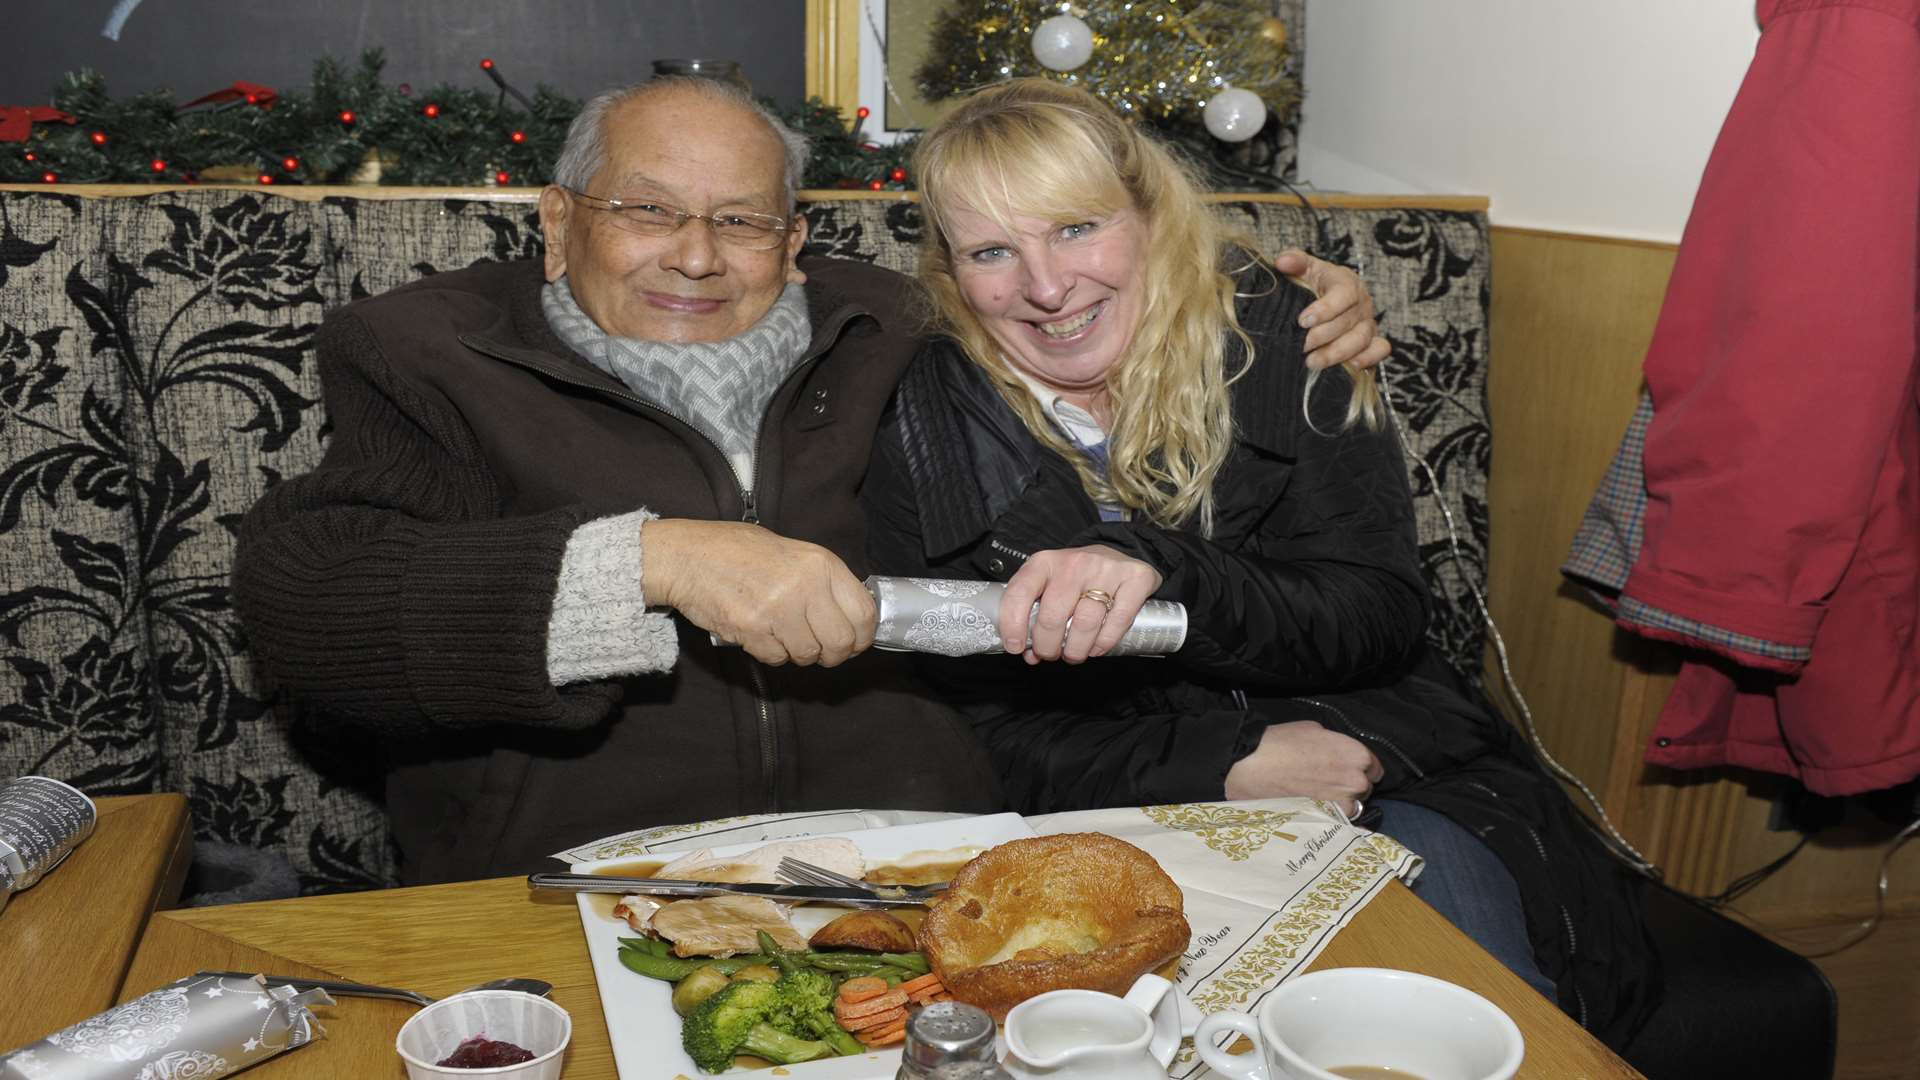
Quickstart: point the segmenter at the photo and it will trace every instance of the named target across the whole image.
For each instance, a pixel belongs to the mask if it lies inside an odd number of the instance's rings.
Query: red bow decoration
[[[178,106],[176,111],[183,111],[201,105],[241,101],[264,108],[271,105],[277,98],[277,91],[263,85],[244,81],[236,81],[229,87],[220,89]]]
[[[32,123],[56,121],[69,124],[77,123],[77,117],[49,106],[0,106],[0,142],[23,142],[30,138]]]

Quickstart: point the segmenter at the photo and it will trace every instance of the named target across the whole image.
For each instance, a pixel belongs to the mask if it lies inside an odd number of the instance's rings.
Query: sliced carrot
[[[841,1026],[850,1032],[870,1031],[881,1029],[896,1023],[904,1023],[907,1013],[902,1007],[897,1009],[864,1017],[841,1021]]]
[[[890,988],[886,980],[873,976],[851,978],[841,985],[838,994],[839,998],[850,1004],[857,1003],[887,993]]]
[[[904,1041],[905,1026],[903,1025],[883,1035],[861,1040],[869,1049],[875,1049]]]
[[[912,996],[927,986],[939,987],[943,986],[937,973],[930,972],[901,983],[898,988]]]
[[[897,988],[891,988],[886,992],[858,1002],[836,1002],[834,1006],[836,1017],[842,1020],[863,1017],[903,1006],[908,1002],[908,995]]]

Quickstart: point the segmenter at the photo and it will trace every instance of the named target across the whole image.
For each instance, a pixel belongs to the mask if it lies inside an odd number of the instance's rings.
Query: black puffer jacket
[[[1303,415],[1306,375],[1296,320],[1310,295],[1257,269],[1243,279],[1239,317],[1260,357],[1231,388],[1238,440],[1217,483],[1214,535],[1136,523],[1104,523],[1069,465],[1031,435],[978,367],[950,340],[935,341],[910,368],[881,427],[872,473],[863,494],[873,521],[869,547],[876,572],[1004,580],[1034,551],[1105,543],[1156,566],[1165,579],[1157,597],[1184,602],[1190,615],[1187,643],[1172,660],[1115,658],[1031,668],[1015,657],[925,661],[928,678],[966,704],[1017,809],[1027,812],[1223,799],[1225,775],[1273,722],[1309,719],[1368,742],[1387,771],[1374,793],[1435,808],[1479,835],[1512,871],[1523,892],[1534,951],[1569,1013],[1612,1044],[1621,1045],[1655,1002],[1657,981],[1629,872],[1610,856],[1522,740],[1423,646],[1426,601],[1404,464],[1391,429],[1339,431],[1349,392],[1343,375],[1323,376],[1311,394],[1312,426]]]

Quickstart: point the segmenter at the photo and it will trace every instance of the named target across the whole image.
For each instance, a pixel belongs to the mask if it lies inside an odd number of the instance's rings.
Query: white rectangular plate
[[[669,984],[631,972],[618,960],[619,938],[636,936],[626,923],[607,914],[613,896],[598,901],[582,893],[578,899],[585,937],[604,1009],[618,1073],[623,1080],[666,1080],[678,1076],[696,1078],[702,1075],[681,1047],[681,1018],[671,1008]],[[966,848],[980,849],[1035,835],[1019,815],[1010,813],[823,835],[843,835],[854,842],[871,865],[901,864],[918,853],[941,853]],[[900,1065],[896,1048],[858,1056],[841,1057],[784,1067],[784,1074],[796,1080],[891,1080]],[[813,905],[795,908],[792,921],[804,936],[848,909]],[[631,864],[641,859],[628,858],[573,864],[576,873]],[[763,841],[714,847],[715,855],[740,854],[762,845]],[[770,1070],[733,1070],[725,1075],[743,1078],[772,1076]]]

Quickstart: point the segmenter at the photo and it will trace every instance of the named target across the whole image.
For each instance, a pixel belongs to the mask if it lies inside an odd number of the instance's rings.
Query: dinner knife
[[[926,905],[928,898],[909,896],[908,890],[877,886],[871,891],[866,889],[786,884],[710,882],[573,873],[535,873],[528,876],[529,887],[597,893],[636,894],[677,897],[702,897],[732,894],[757,896],[788,903],[811,902],[858,908],[913,907]]]

